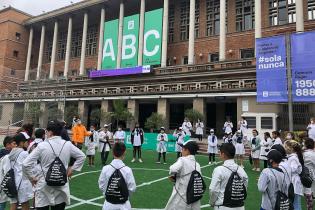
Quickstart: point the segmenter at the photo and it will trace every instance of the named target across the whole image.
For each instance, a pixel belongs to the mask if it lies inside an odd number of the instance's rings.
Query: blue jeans
[[[293,202],[294,210],[302,210],[301,207],[301,196],[296,194],[295,193],[294,204]]]
[[[0,210],[5,210],[6,204],[6,202],[2,203],[0,203]]]

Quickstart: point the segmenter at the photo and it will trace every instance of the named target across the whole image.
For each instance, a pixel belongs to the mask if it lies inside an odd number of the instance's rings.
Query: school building
[[[204,115],[206,126],[221,131],[226,117],[230,115],[235,125],[241,116],[246,116],[250,127],[262,130],[288,129],[287,104],[257,104],[256,99],[256,77],[255,38],[265,37],[296,32],[310,31],[315,29],[315,0],[127,0],[87,0],[36,16],[32,16],[11,7],[0,10],[0,73],[1,79],[0,110],[0,125],[5,126],[25,119],[25,110],[32,110],[36,103],[40,112],[36,118],[40,126],[44,126],[47,120],[65,112],[70,105],[77,107],[77,112],[86,124],[90,122],[91,114],[96,108],[106,112],[113,110],[113,101],[122,99],[136,120],[143,126],[145,119],[155,112],[162,114],[167,120],[165,127],[174,128],[182,123],[185,109],[193,108]],[[136,66],[145,66],[146,58],[156,48],[159,62],[150,66],[150,73],[89,78],[89,72],[107,69],[106,55],[112,56],[116,70],[134,66],[126,66],[127,50],[136,51],[133,58]],[[310,117],[315,116],[315,104],[294,104],[294,116],[296,129],[304,129]],[[137,27],[136,40],[128,45],[124,28],[133,28]],[[147,14],[159,10],[162,14],[152,21],[146,21]],[[160,39],[160,43],[148,50],[149,38]],[[158,27],[159,23],[161,27],[158,34],[148,34],[147,27]],[[109,52],[105,47],[107,42],[106,35],[116,39],[113,45],[109,45]],[[125,18],[134,16],[138,19],[130,25]],[[117,28],[106,27],[108,22],[115,23]]]

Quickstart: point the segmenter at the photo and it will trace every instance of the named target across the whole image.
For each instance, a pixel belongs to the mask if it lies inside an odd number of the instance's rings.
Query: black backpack
[[[278,184],[276,176],[272,170],[273,169],[270,169],[276,179],[276,184],[278,191],[276,193],[276,199],[275,208],[274,206],[273,210],[294,210],[292,203],[287,195],[287,194],[282,191],[283,187],[284,183],[285,185],[285,180],[284,178],[282,184],[281,189],[279,189],[279,184]],[[271,200],[268,190],[267,189],[267,194],[270,200]],[[285,176],[283,177],[285,178]]]
[[[64,147],[64,146],[67,142],[66,140],[62,147],[58,156],[56,154],[51,144],[47,141],[56,157],[55,158],[51,164],[50,164],[47,172],[45,178],[46,184],[49,186],[64,186],[67,182],[67,171],[63,163],[59,157]]]
[[[18,194],[18,188],[16,186],[15,179],[15,175],[14,170],[13,168],[16,163],[17,160],[19,156],[22,152],[20,152],[16,158],[13,165],[10,170],[6,173],[1,183],[1,190],[10,198],[17,198]],[[23,180],[21,180],[20,185],[22,181]]]
[[[237,137],[236,143],[237,142],[239,144],[243,143],[242,142],[242,137]]]
[[[302,170],[301,174],[299,174],[301,182],[303,185],[303,186],[307,188],[311,188],[313,182],[313,178],[312,178],[310,170],[306,167],[307,166],[302,165]]]
[[[129,191],[127,185],[123,176],[120,170],[122,168],[126,166],[124,166],[118,169],[111,165],[111,164],[109,165],[115,169],[115,171],[114,172],[109,179],[107,188],[105,194],[106,201],[112,204],[123,204],[128,200],[129,196]]]
[[[226,185],[224,196],[223,206],[231,208],[241,207],[244,206],[244,202],[247,196],[247,191],[243,180],[239,175],[237,172],[239,167],[238,166],[236,171],[234,171],[229,168],[225,166],[222,166],[228,169],[232,172]]]
[[[202,176],[201,175],[196,169],[196,161],[195,163],[195,168],[191,173],[191,175],[188,184],[186,194],[187,204],[191,204],[201,199],[202,198],[204,193],[205,193],[206,187],[205,183]]]
[[[288,197],[291,202],[292,206],[294,201],[295,195],[294,190],[294,186],[292,182],[292,173],[290,177],[287,171],[284,167],[282,167],[280,168],[285,170],[285,172],[290,180],[290,182],[288,190]]]

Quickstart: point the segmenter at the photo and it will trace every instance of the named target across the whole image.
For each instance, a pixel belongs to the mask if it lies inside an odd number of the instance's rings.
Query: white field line
[[[81,199],[71,195],[71,199],[78,201],[80,202],[66,207],[66,209],[70,209],[81,205],[88,204],[97,206],[101,207],[104,205],[102,204],[92,202],[98,200],[104,197],[103,195],[92,199],[86,200]],[[168,177],[164,177],[162,178],[148,182],[143,183],[137,186],[137,188],[150,185],[154,183],[168,179]],[[138,170],[157,171],[167,171],[169,170],[163,169],[158,169],[140,168],[132,168],[132,170]],[[74,175],[72,178],[87,174],[100,172],[102,170],[97,170],[93,171],[83,172],[82,173]],[[219,163],[202,166],[201,169],[212,166],[218,164],[219,164],[223,161],[220,161]],[[147,209],[136,208],[132,208],[135,210],[145,210]],[[210,180],[211,180],[211,178],[206,176],[202,176],[204,177]],[[207,207],[210,205],[205,205],[201,207],[203,208]],[[155,210],[159,210],[161,209],[157,209]],[[153,210],[155,209],[150,209]]]

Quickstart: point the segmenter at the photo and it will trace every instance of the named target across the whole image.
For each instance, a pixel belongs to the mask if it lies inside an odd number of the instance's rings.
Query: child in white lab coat
[[[166,144],[168,140],[168,137],[166,133],[165,134],[165,129],[166,128],[162,127],[160,128],[160,132],[157,137],[157,141],[158,141],[157,145],[158,159],[157,163],[162,163],[160,162],[161,156],[162,154],[163,156],[163,160],[165,165],[166,163],[166,153],[167,151]]]
[[[217,144],[218,144],[217,136],[214,133],[214,129],[211,129],[210,131],[210,135],[208,137],[208,148],[209,160],[209,164],[212,164],[213,161],[215,164],[215,156],[218,152]]]
[[[96,127],[95,125],[91,125],[90,128],[90,132],[93,134],[86,138],[87,139],[85,143],[87,148],[86,153],[87,156],[89,161],[88,164],[90,166],[94,166],[95,154],[98,141],[98,132],[94,129],[96,129]]]

